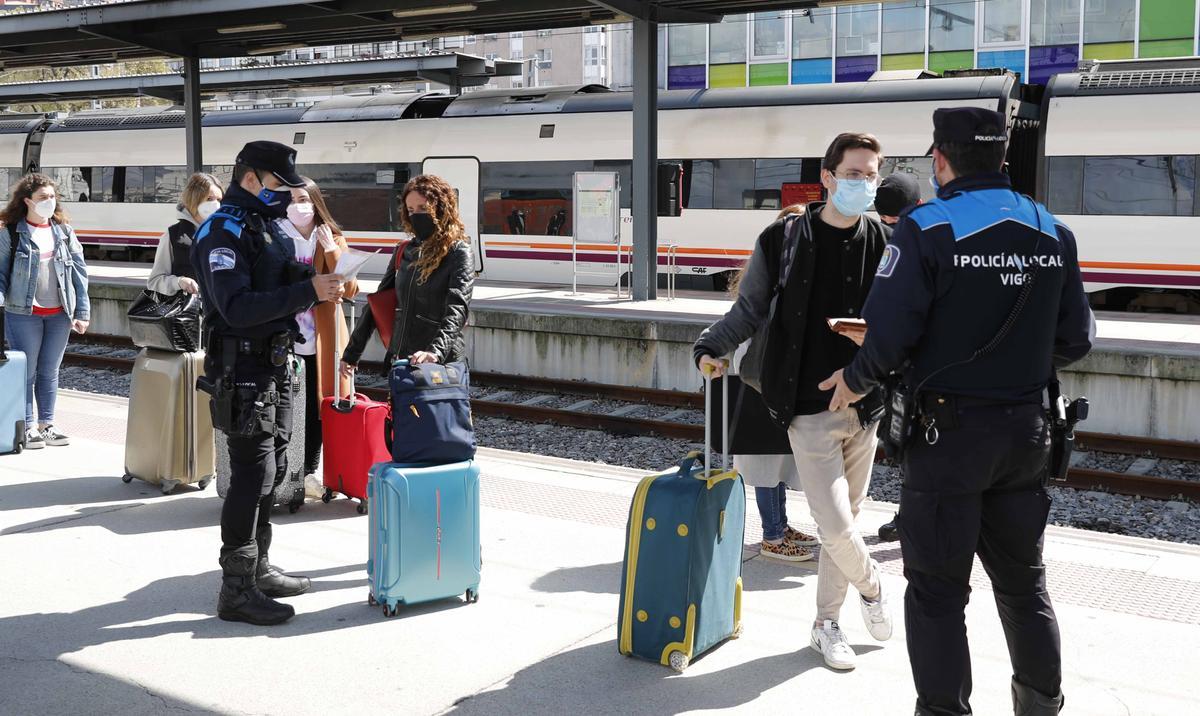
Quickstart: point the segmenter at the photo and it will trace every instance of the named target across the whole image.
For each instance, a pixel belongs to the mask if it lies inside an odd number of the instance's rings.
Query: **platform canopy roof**
[[[206,93],[237,90],[291,89],[296,87],[414,81],[428,81],[456,87],[485,85],[493,77],[520,76],[523,63],[503,60],[492,61],[469,55],[449,53],[411,57],[291,63],[249,68],[201,70],[200,75],[200,90]],[[57,102],[84,99],[98,99],[146,95],[181,103],[184,97],[184,77],[176,73],[154,74],[0,84],[0,103]]]
[[[99,64],[167,55],[185,57],[229,57],[277,53],[306,46],[421,40],[436,36],[508,32],[620,22],[635,18],[674,23],[715,22],[724,14],[817,6],[818,2],[791,0],[576,0],[412,0],[335,0],[320,2],[301,0],[139,0],[50,11],[7,14],[0,18],[0,68]]]

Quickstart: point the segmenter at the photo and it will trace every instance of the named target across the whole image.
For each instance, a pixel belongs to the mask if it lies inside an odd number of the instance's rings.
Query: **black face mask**
[[[410,214],[410,222],[412,226],[415,238],[419,241],[423,241],[431,237],[436,232],[437,227],[431,214],[425,213]]]

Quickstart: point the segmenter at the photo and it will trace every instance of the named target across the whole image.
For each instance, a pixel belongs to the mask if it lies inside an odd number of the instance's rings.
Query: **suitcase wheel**
[[[465,598],[467,603],[477,603],[479,600],[479,596],[477,592],[473,590],[467,589],[465,594]]]
[[[690,661],[689,657],[681,651],[672,651],[669,657],[669,662],[670,668],[679,673],[683,673],[689,665]]]
[[[206,489],[209,484],[211,483],[213,478],[211,476],[200,480],[197,484],[197,488],[202,491]]]
[[[363,498],[358,504],[356,509],[358,514],[362,515],[366,515],[368,512],[368,508],[367,501]]]
[[[382,606],[382,611],[386,619],[394,617],[398,614],[399,607],[399,603],[395,606],[389,607],[385,602]]]
[[[333,493],[330,488],[326,488],[321,498],[322,502],[326,504],[330,503],[333,498]]]
[[[374,597],[373,593],[369,592],[368,594],[368,598],[367,602],[368,606],[376,606],[379,604]]]
[[[131,474],[125,473],[121,478],[122,481],[127,484],[131,483],[134,478]]]
[[[289,514],[294,514],[300,509],[300,505],[295,503],[289,503],[288,508]]]
[[[164,480],[161,484],[161,490],[163,494],[170,494],[180,483],[176,480]]]
[[[739,623],[735,628],[733,632],[730,637],[730,639],[738,639],[743,635],[744,631],[744,625]]]

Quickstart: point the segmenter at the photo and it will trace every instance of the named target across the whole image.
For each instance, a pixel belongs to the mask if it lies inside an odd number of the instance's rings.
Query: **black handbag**
[[[151,290],[144,290],[127,311],[132,342],[138,347],[177,352],[194,352],[200,349],[200,331],[202,304],[199,296],[180,291],[172,296],[165,296]]]

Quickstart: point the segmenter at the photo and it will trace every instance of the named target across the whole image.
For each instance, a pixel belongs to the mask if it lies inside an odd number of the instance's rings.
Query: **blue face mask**
[[[937,179],[936,175],[930,175],[929,182],[933,189],[934,189],[935,195],[940,191],[941,186]]]
[[[875,199],[877,186],[864,179],[850,180],[835,177],[837,184],[832,200],[835,209],[844,216],[851,217],[860,216],[871,206]]]
[[[286,208],[291,202],[292,197],[290,188],[284,187],[274,190],[267,188],[264,184],[262,189],[258,192],[257,197],[267,208],[270,214],[281,217],[286,215]]]

